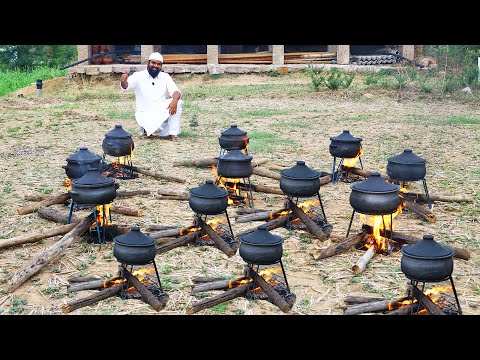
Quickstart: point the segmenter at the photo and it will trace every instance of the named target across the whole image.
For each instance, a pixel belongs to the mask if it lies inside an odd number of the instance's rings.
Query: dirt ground
[[[419,237],[431,233],[440,244],[466,249],[470,259],[454,258],[453,278],[464,315],[480,315],[480,287],[479,184],[478,156],[480,152],[479,107],[478,97],[421,95],[415,90],[366,89],[357,81],[357,86],[347,90],[313,92],[309,88],[309,80],[302,73],[275,77],[264,75],[231,75],[215,78],[202,75],[178,75],[174,78],[184,93],[181,142],[140,138],[133,116],[134,100],[132,94],[122,94],[115,79],[73,81],[67,78],[45,81],[42,96],[37,98],[34,85],[0,99],[0,157],[2,164],[2,188],[0,192],[0,242],[60,225],[42,218],[35,212],[23,215],[17,213],[18,209],[35,203],[24,198],[28,194],[56,195],[66,192],[64,187],[66,158],[83,146],[101,156],[103,136],[117,124],[132,133],[135,145],[132,165],[184,179],[185,183],[168,181],[141,174],[136,179],[120,180],[120,190],[151,190],[149,195],[115,198],[114,204],[141,211],[142,216],[136,217],[112,213],[113,225],[130,227],[138,226],[147,234],[146,228],[153,225],[190,226],[195,216],[187,201],[159,199],[157,191],[159,187],[186,191],[216,177],[210,167],[173,166],[176,161],[213,157],[219,154],[218,136],[233,123],[250,135],[249,153],[255,161],[267,160],[260,168],[278,173],[280,168],[293,167],[298,160],[304,160],[309,168],[331,173],[333,160],[329,152],[330,138],[347,129],[355,136],[362,138],[362,163],[365,169],[386,174],[387,159],[408,149],[427,160],[426,180],[431,194],[460,195],[470,200],[466,202],[434,202],[435,222],[428,222],[406,209],[393,220],[396,231]],[[202,299],[218,295],[221,291],[191,294],[192,278],[199,276],[234,278],[242,274],[245,264],[237,252],[231,258],[214,246],[181,246],[155,257],[162,284],[168,295],[166,307],[158,312],[140,299],[125,299],[115,296],[67,313],[61,310],[66,303],[94,294],[97,290],[67,292],[68,278],[75,275],[108,278],[116,276],[119,264],[113,255],[113,241],[103,244],[89,243],[85,236],[78,239],[24,282],[14,291],[8,291],[11,278],[34,261],[63,237],[59,235],[34,242],[0,249],[0,311],[2,315],[28,314],[63,315],[185,315],[187,308]],[[397,250],[390,255],[376,254],[362,273],[354,274],[352,268],[366,251],[351,248],[333,256],[315,260],[315,254],[345,237],[352,212],[349,202],[350,182],[323,185],[320,191],[327,218],[334,228],[329,239],[322,242],[305,230],[275,229],[271,232],[284,238],[282,259],[291,291],[296,297],[291,311],[283,312],[268,300],[239,297],[191,315],[342,315],[346,306],[344,299],[350,295],[386,298],[395,298],[406,294],[408,280],[400,270],[401,252]],[[281,210],[285,199],[283,195],[253,192],[255,209]],[[231,205],[228,209],[234,234],[259,226],[263,221],[235,223],[236,207]],[[278,180],[253,174],[250,179],[253,184],[279,187]],[[359,232],[362,225],[358,213],[353,219],[351,233]],[[409,191],[423,193],[421,183],[409,183]],[[69,209],[62,204],[50,206],[65,215]],[[74,213],[80,218],[90,214],[86,209]]]

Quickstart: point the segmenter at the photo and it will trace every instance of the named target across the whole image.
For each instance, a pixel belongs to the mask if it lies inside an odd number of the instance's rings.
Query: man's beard
[[[158,73],[159,75],[160,69],[153,68],[149,68],[147,69],[149,73],[153,78],[157,77]]]

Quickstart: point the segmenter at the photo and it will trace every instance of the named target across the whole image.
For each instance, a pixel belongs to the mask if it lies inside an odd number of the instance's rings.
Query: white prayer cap
[[[163,63],[163,56],[158,52],[154,52],[150,55],[149,60],[155,60],[159,61]]]

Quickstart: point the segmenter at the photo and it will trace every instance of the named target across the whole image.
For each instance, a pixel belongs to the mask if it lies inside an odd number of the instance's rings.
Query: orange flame
[[[228,205],[234,205],[235,203],[235,199],[230,196],[233,195],[239,197],[241,196],[240,189],[240,188],[236,185],[240,183],[240,179],[232,178],[228,178],[222,177],[218,175],[217,168],[215,164],[212,164],[212,170],[216,179],[217,179],[218,184],[217,186],[228,191],[229,192],[228,199]],[[247,196],[246,192],[243,196],[243,197],[245,201],[247,200]],[[226,183],[232,183],[232,185],[227,186]]]
[[[96,216],[97,214],[96,221],[91,225],[90,229],[96,227],[97,223],[99,227],[103,226],[105,222],[106,227],[107,226],[111,226],[112,225],[112,221],[110,221],[110,212],[111,202],[110,204],[96,205],[95,204]]]
[[[356,164],[358,160],[363,153],[363,149],[361,146],[360,149],[357,155],[353,158],[344,158],[343,161],[343,167],[351,167],[349,168],[355,167]]]
[[[68,193],[68,191],[73,189],[72,188],[73,183],[71,179],[69,178],[68,178],[63,181],[63,185],[65,186],[65,189]]]

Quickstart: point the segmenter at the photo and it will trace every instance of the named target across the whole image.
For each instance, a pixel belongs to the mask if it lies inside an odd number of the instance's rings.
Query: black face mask
[[[160,69],[154,68],[149,68],[147,69],[149,73],[153,78],[157,77],[158,73],[159,75]]]

